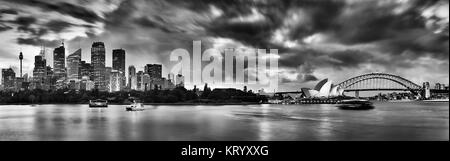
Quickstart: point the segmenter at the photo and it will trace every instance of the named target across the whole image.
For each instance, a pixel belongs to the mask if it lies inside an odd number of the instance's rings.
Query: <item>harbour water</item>
[[[312,141],[321,140],[326,141],[379,140],[449,140],[449,103],[406,102],[394,103],[379,102],[375,103],[376,109],[365,111],[348,111],[340,110],[333,105],[285,105],[211,106],[207,105],[197,106],[146,106],[146,111],[132,112],[126,112],[123,105],[111,105],[106,109],[91,109],[86,105],[4,105],[0,106],[0,140],[10,140],[75,141],[118,141],[122,140],[165,141]]]

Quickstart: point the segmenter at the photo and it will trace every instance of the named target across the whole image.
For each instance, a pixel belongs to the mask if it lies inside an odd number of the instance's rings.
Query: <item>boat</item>
[[[144,111],[145,109],[143,104],[141,103],[135,103],[137,102],[134,103],[130,105],[126,106],[126,111]]]
[[[367,110],[374,109],[373,103],[367,100],[361,99],[351,99],[349,100],[343,100],[338,103],[339,104],[338,107],[343,110]]]
[[[108,106],[108,101],[106,100],[98,99],[96,100],[90,100],[89,103],[89,107],[92,108],[107,108]]]

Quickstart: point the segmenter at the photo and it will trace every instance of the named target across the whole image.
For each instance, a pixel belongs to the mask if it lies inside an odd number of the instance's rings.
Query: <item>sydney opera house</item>
[[[302,91],[305,97],[310,98],[327,98],[334,97],[343,96],[344,90],[344,89],[339,86],[333,84],[333,82],[327,79],[320,81],[315,87],[314,89],[304,88],[303,87]]]

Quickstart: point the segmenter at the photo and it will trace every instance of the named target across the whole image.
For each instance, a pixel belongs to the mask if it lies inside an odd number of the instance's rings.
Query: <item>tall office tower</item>
[[[47,90],[51,89],[55,89],[55,86],[57,82],[58,78],[56,77],[55,76],[54,70],[50,67],[52,66],[47,66],[46,69],[46,77],[44,83],[44,87],[43,89]]]
[[[121,90],[123,90],[125,88],[126,84],[126,77],[125,70],[126,72],[125,59],[126,61],[125,57],[126,53],[125,50],[121,49],[116,49],[114,50],[113,51],[113,63],[112,61],[113,66],[113,70],[117,70],[119,72],[120,80],[119,85]]]
[[[143,78],[144,72],[142,71],[137,72],[137,76],[136,74],[137,80],[137,90],[142,90],[143,88],[142,89],[143,85],[142,86],[143,82]]]
[[[67,63],[68,69],[67,71],[68,79],[75,80],[77,80],[81,79],[81,57],[82,51],[83,50],[79,49],[72,54],[70,54],[67,58]]]
[[[15,88],[15,84],[16,74],[12,68],[7,68],[9,69],[2,69],[2,83],[4,90],[14,90]]]
[[[22,68],[23,54],[21,51],[19,55],[20,65],[20,77],[22,78],[23,77]]]
[[[160,64],[147,64],[145,67],[145,73],[149,74],[151,79],[161,79],[162,77],[162,65]]]
[[[32,79],[34,89],[43,89],[45,81],[47,77],[47,69],[46,60],[45,60],[43,52],[41,50],[41,54],[35,56],[35,59],[33,73],[33,81]]]
[[[136,90],[137,88],[137,79],[136,70],[135,66],[129,66],[128,71],[128,88],[132,90]]]
[[[107,90],[105,72],[106,72],[105,67],[105,46],[103,42],[94,42],[91,49],[91,63],[93,67],[93,78],[96,88],[100,90],[101,91],[105,91]]]
[[[53,56],[54,61],[53,63],[54,75],[56,79],[66,78],[65,60],[65,50],[64,43],[61,44],[63,45],[59,47],[54,49]]]

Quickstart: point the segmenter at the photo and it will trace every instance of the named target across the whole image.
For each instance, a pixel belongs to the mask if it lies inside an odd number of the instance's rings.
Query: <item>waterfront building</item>
[[[113,70],[112,67],[105,67],[105,71],[104,73],[105,77],[104,81],[105,79],[105,86],[106,84],[105,90],[107,91],[111,91],[110,86],[110,81],[111,75]]]
[[[166,78],[163,78],[159,79],[151,79],[150,84],[149,83],[148,87],[151,87],[147,89],[158,90],[170,90],[175,88],[175,85],[167,79]]]
[[[80,82],[80,90],[90,91],[94,89],[95,87],[95,83],[91,80],[90,79],[88,76],[84,76],[84,78],[83,76]]]
[[[147,64],[145,67],[145,73],[149,74],[150,78],[153,79],[161,79],[162,77],[162,65],[160,64]]]
[[[304,88],[303,87],[302,91],[307,98],[326,98],[333,97],[342,96],[344,92],[344,89],[343,89],[339,86],[334,85],[331,80],[327,79],[320,81],[315,87],[314,89]]]
[[[424,82],[423,85],[423,98],[428,99],[431,97],[430,84],[430,82]]]
[[[26,85],[26,81],[25,83],[24,78],[20,77],[16,77],[15,82],[14,81],[15,85],[14,89],[20,91],[24,91],[26,88],[27,90]]]
[[[435,86],[435,87],[436,90],[440,90],[441,88],[441,84],[440,83],[436,83]]]
[[[152,89],[151,84],[151,78],[149,74],[148,73],[144,73],[142,77],[142,82],[141,87],[142,89],[140,90],[145,91],[147,91],[151,89]]]
[[[183,75],[179,74],[176,76],[176,86],[179,87],[184,87],[185,83],[184,85],[185,79],[185,77]]]
[[[173,73],[169,73],[171,74],[168,74],[168,80],[173,83],[175,84],[175,75]]]
[[[122,90],[125,88],[126,84],[126,54],[125,50],[121,49],[114,49],[112,55],[113,53],[113,60],[112,65],[113,63],[113,69],[118,71],[120,76],[120,80],[119,84],[120,86],[120,90]]]
[[[68,79],[72,80],[76,80],[81,79],[81,70],[80,72],[81,66],[81,57],[82,51],[83,50],[79,49],[72,54],[70,54],[67,58],[67,65],[68,69],[67,71]]]
[[[139,71],[139,73],[138,71],[136,75],[137,81],[137,89],[135,90],[144,91],[142,90],[143,88],[143,77],[144,73],[143,71]]]
[[[105,56],[106,58],[105,50],[105,46],[103,42],[95,42],[92,44],[91,53],[91,63],[93,67],[93,78],[96,88],[100,90],[101,91],[106,91],[107,89],[107,81],[104,79],[106,78],[105,73],[106,72],[105,65]]]
[[[121,84],[122,78],[121,80],[122,76],[121,78],[122,75],[120,71],[116,70],[113,70],[111,71],[109,87],[109,92],[117,92],[121,91]]]
[[[9,69],[2,69],[2,81],[3,89],[8,91],[12,91],[15,90],[16,84],[15,85],[16,78],[16,74],[12,68],[7,68]]]
[[[82,78],[84,77],[88,77],[89,80],[93,81],[94,76],[93,67],[90,63],[86,63],[86,61],[81,61],[80,66],[80,77]]]
[[[54,75],[56,78],[57,79],[65,78],[66,76],[65,59],[65,50],[64,43],[59,47],[54,49],[53,56],[53,67]]]

